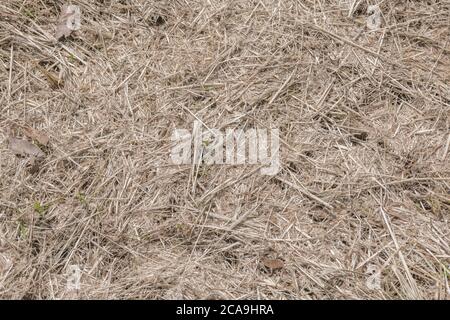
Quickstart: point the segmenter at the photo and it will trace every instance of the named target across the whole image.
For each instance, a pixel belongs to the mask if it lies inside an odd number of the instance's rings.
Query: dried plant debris
[[[423,299],[450,300],[450,19],[450,1],[287,0],[91,1],[48,1],[0,0],[0,261],[12,262],[0,270],[0,299]],[[264,136],[262,129],[279,129],[279,171],[273,176],[262,175],[260,165],[248,162],[250,146],[246,139],[243,154],[233,147],[234,159],[244,155],[245,163],[211,165],[206,161],[176,165],[172,161],[175,129],[185,130],[182,136],[191,137],[196,123],[202,122],[203,138],[188,144],[201,146],[202,151],[186,148],[192,160],[209,152],[218,140],[210,138],[216,130],[223,134],[226,155],[229,129]],[[79,289],[68,289],[70,265],[81,274]],[[76,4],[82,13],[81,30],[75,22],[75,12],[62,4]],[[274,145],[267,134],[267,149]],[[14,126],[13,135],[4,131]],[[367,10],[378,3],[379,10]]]
[[[56,28],[55,37],[58,40],[63,39],[61,38],[69,37],[72,33],[74,31],[78,28],[77,23],[77,19],[80,19],[80,11],[78,6],[72,5],[67,5],[67,4],[62,7],[61,13],[58,20],[58,24]]]

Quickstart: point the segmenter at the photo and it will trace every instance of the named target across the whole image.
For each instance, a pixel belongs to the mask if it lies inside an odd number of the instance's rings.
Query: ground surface
[[[411,298],[448,299],[450,275],[449,125],[450,89],[449,1],[381,1],[382,29],[373,32],[366,27],[368,2],[315,0],[297,1],[198,0],[192,1],[74,1],[82,10],[82,28],[58,43],[54,36],[62,1],[5,0],[0,3],[0,298],[59,298],[316,299]],[[211,128],[280,128],[282,170],[275,176],[261,175],[257,166],[172,166],[169,160],[172,129],[191,128],[197,118]],[[6,141],[11,136],[32,141],[24,130],[31,127],[51,138],[47,146],[38,145],[46,154],[42,160],[15,155]],[[80,290],[67,290],[67,269],[77,264],[81,271]]]

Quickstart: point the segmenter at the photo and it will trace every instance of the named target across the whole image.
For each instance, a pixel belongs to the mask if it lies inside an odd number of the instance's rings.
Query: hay
[[[174,299],[449,299],[450,250],[449,231],[449,124],[450,90],[449,1],[381,1],[383,21],[379,31],[366,29],[367,7],[376,1],[277,1],[269,0],[77,1],[82,13],[82,28],[60,43],[53,38],[63,1],[3,0],[0,9],[0,298],[39,299],[98,298]],[[197,118],[211,128],[280,128],[282,170],[275,176],[260,175],[257,166],[172,166],[169,161],[172,129],[190,129]],[[12,134],[25,139],[24,125],[49,135],[49,146],[40,146],[47,156],[42,160],[16,156],[8,148],[7,138]],[[67,290],[67,269],[72,264],[81,268],[81,289]],[[380,273],[380,289],[370,287],[370,270]]]

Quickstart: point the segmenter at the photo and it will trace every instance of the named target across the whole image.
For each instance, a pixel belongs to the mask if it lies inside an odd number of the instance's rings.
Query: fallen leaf
[[[58,24],[56,28],[55,37],[58,41],[62,38],[70,36],[71,34],[74,30],[75,29],[71,27],[71,22],[73,22],[73,17],[76,13],[77,7],[72,5],[63,5],[60,16],[58,20]]]
[[[263,265],[269,269],[273,270],[272,271],[281,269],[284,267],[284,263],[283,261],[279,259],[275,259],[263,258],[262,261]]]
[[[43,157],[46,155],[45,154],[40,148],[28,141],[10,137],[9,140],[9,147],[13,153],[23,155],[29,155],[37,157]]]
[[[24,133],[27,137],[36,141],[40,144],[46,147],[49,141],[49,137],[44,133],[31,127],[26,126],[28,127],[23,127],[23,131]]]

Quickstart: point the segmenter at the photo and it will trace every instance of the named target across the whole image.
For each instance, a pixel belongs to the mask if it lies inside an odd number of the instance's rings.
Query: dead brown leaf
[[[58,20],[58,24],[56,28],[55,37],[59,42],[61,38],[70,36],[73,31],[73,29],[69,28],[69,20],[75,13],[72,6],[67,5],[63,5],[60,16]]]
[[[28,141],[10,137],[8,140],[9,140],[9,147],[13,153],[21,155],[29,155],[37,157],[43,157],[46,155],[45,154],[40,148]]]

